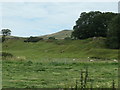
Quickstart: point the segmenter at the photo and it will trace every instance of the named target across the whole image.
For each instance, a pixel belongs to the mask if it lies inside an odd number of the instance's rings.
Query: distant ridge
[[[71,34],[73,30],[63,30],[55,33],[42,36],[39,37],[42,37],[44,39],[48,39],[50,37],[55,37],[57,39],[63,39],[67,37],[71,37]]]

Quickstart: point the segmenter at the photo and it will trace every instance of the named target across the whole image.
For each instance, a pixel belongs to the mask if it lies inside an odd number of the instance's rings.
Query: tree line
[[[118,49],[119,48],[120,40],[119,42],[120,38],[120,14],[116,13],[108,12],[103,12],[103,13],[99,11],[92,11],[87,13],[85,12],[81,13],[81,14],[77,21],[76,20],[76,24],[73,28],[74,31],[72,33],[72,38],[77,39],[85,39],[93,37],[104,37],[108,38],[106,40],[106,45],[110,48],[114,49]]]

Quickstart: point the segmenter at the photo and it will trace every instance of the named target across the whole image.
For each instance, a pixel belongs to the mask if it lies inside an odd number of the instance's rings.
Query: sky
[[[20,36],[24,37],[33,36],[39,36],[54,33],[65,29],[72,30],[73,26],[74,26],[76,21],[79,17],[82,11],[83,12],[95,11],[108,12],[113,12],[117,13],[118,11],[118,3],[116,2],[2,2],[4,3],[0,3],[1,9],[0,17],[1,15],[2,17],[2,29],[6,29],[6,28],[11,30],[13,36]]]

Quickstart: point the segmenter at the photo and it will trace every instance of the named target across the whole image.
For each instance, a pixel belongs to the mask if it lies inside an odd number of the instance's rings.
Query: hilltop
[[[71,34],[73,30],[63,30],[55,33],[42,36],[39,37],[42,37],[44,39],[48,39],[50,37],[55,37],[57,39],[64,39],[66,37],[71,37]]]

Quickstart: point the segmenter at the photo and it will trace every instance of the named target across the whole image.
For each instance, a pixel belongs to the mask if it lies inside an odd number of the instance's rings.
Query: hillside
[[[105,38],[102,38],[100,37],[95,39],[91,38],[83,40],[61,40],[47,41],[40,41],[36,43],[26,43],[21,39],[18,40],[10,39],[3,43],[3,51],[11,53],[15,56],[19,56],[24,57],[31,59],[49,58],[83,58],[92,57],[96,57],[100,58],[104,60],[105,59],[113,59],[118,57],[118,50],[112,49],[107,49],[105,46]]]
[[[66,37],[71,37],[72,30],[62,30],[62,31],[55,33],[47,35],[41,36],[39,36],[45,39],[48,39],[50,37],[55,37],[57,39],[64,39]]]

